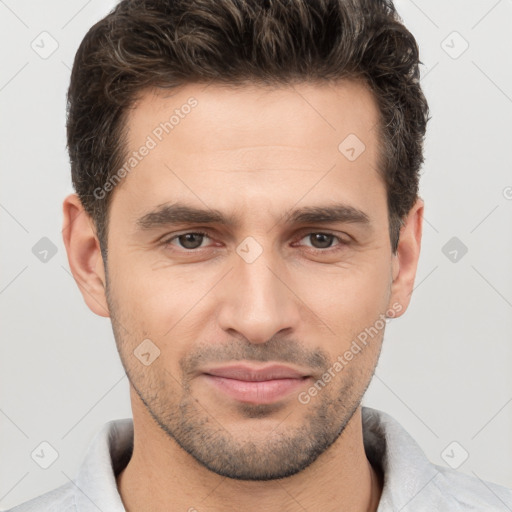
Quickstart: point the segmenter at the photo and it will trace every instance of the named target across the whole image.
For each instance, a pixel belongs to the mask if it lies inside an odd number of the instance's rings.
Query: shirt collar
[[[372,464],[380,467],[384,475],[384,484],[380,502],[377,512],[385,512],[404,508],[439,474],[435,466],[430,463],[419,446],[397,421],[384,412],[367,407],[362,407],[363,440],[367,457]],[[133,419],[127,418],[107,422],[98,433],[88,448],[86,456],[75,481],[75,504],[78,512],[96,512],[101,509],[111,512],[126,512],[117,488],[116,475],[128,464],[133,448]]]
[[[127,464],[132,454],[134,434],[132,418],[126,418],[107,422],[93,440],[88,449],[83,463],[76,478],[75,501],[77,512],[98,512],[98,510],[112,512],[126,512],[117,488],[116,476]]]
[[[383,512],[407,509],[407,505],[413,501],[440,473],[428,459],[417,443],[396,420],[386,413],[367,407],[362,407],[363,440],[367,457],[372,464],[380,467],[384,475],[384,483],[382,493],[377,512]],[[430,497],[432,499],[431,493],[427,493]]]

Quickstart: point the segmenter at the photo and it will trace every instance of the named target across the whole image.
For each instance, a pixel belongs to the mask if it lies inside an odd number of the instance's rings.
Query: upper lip
[[[308,374],[287,366],[279,364],[274,364],[258,367],[245,364],[237,364],[233,365],[211,368],[203,372],[208,375],[247,381],[264,381],[278,379],[303,378],[308,376]]]

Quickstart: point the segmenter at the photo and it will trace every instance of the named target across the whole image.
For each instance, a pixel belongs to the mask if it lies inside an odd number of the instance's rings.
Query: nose
[[[256,344],[265,343],[280,331],[295,330],[300,318],[300,301],[294,294],[289,282],[289,274],[268,251],[264,251],[254,262],[249,263],[236,256],[234,267],[226,278],[220,291],[221,297],[218,319],[221,328],[232,335],[236,333],[243,336],[250,342]]]

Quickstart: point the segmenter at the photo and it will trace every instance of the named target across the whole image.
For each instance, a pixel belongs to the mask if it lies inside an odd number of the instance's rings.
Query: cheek
[[[348,319],[363,319],[378,315],[386,306],[390,291],[390,269],[388,264],[375,260],[363,265],[354,265],[348,268],[331,269],[327,272],[321,271],[302,273],[294,278],[294,290],[298,297],[323,318],[332,319],[335,323],[344,322]]]
[[[158,269],[152,270],[152,264],[140,261],[124,267],[118,266],[116,288],[116,301],[119,306],[120,318],[130,333],[123,335],[129,338],[132,349],[144,339],[149,338],[161,351],[161,361],[166,361],[169,367],[174,366],[200,334],[206,323],[205,319],[212,316],[204,309],[211,306],[207,292],[212,289],[218,279],[217,273],[210,271],[199,271],[199,267],[192,267],[161,265]]]
[[[226,266],[214,262],[171,266],[164,258],[156,259],[139,251],[131,252],[125,248],[122,258],[120,250],[112,254],[113,280],[116,301],[119,305],[123,323],[137,337],[148,338],[167,343],[169,339],[174,339],[175,347],[179,351],[179,332],[183,335],[190,330],[190,323],[195,324],[194,331],[201,328],[201,323],[220,305],[212,303],[216,293],[209,295],[211,289],[221,290],[224,284],[217,281],[226,272]],[[356,334],[373,323],[386,308],[390,282],[390,261],[384,257],[382,248],[373,248],[364,253],[356,254],[342,265],[325,265],[309,262],[282,268],[284,274],[283,279],[293,292],[287,299],[295,302],[298,308],[305,308],[305,314],[302,318],[303,325],[294,327],[317,330],[328,326],[327,334],[331,334],[338,342]],[[234,293],[231,301],[238,301],[238,294]]]
[[[387,310],[390,287],[389,268],[385,262],[374,260],[370,264],[344,269],[329,269],[329,272],[317,272],[295,278],[292,288],[296,294],[313,313],[305,312],[308,316],[304,328],[313,337],[318,336],[320,330],[326,334],[318,342],[335,358],[349,348],[353,340],[370,329],[373,333],[377,321],[377,330],[381,332],[381,315]]]

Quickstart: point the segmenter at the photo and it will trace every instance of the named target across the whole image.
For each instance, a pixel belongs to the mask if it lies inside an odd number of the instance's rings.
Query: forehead
[[[315,150],[338,148],[338,144],[349,134],[354,134],[368,147],[373,145],[378,119],[378,109],[374,96],[362,82],[345,80],[332,83],[304,83],[277,87],[249,85],[239,86],[216,84],[189,84],[173,90],[151,88],[141,92],[138,100],[130,111],[128,118],[129,144],[135,146],[150,133],[157,139],[172,139],[176,150],[180,150],[180,144],[193,142],[193,147],[187,148],[196,152],[230,150],[237,147],[251,147],[251,140],[257,145]]]
[[[114,190],[141,211],[168,202],[189,199],[199,205],[201,201],[215,207],[228,200],[234,208],[263,206],[273,199],[276,205],[289,206],[300,199],[309,188],[308,199],[338,190],[343,200],[343,190],[349,190],[361,199],[360,209],[373,198],[368,189],[382,185],[377,169],[378,153],[378,110],[373,94],[359,82],[344,81],[334,84],[299,84],[277,87],[190,84],[175,90],[150,89],[143,92],[127,117],[127,155],[138,154],[120,186]],[[234,190],[243,203],[235,204]]]

